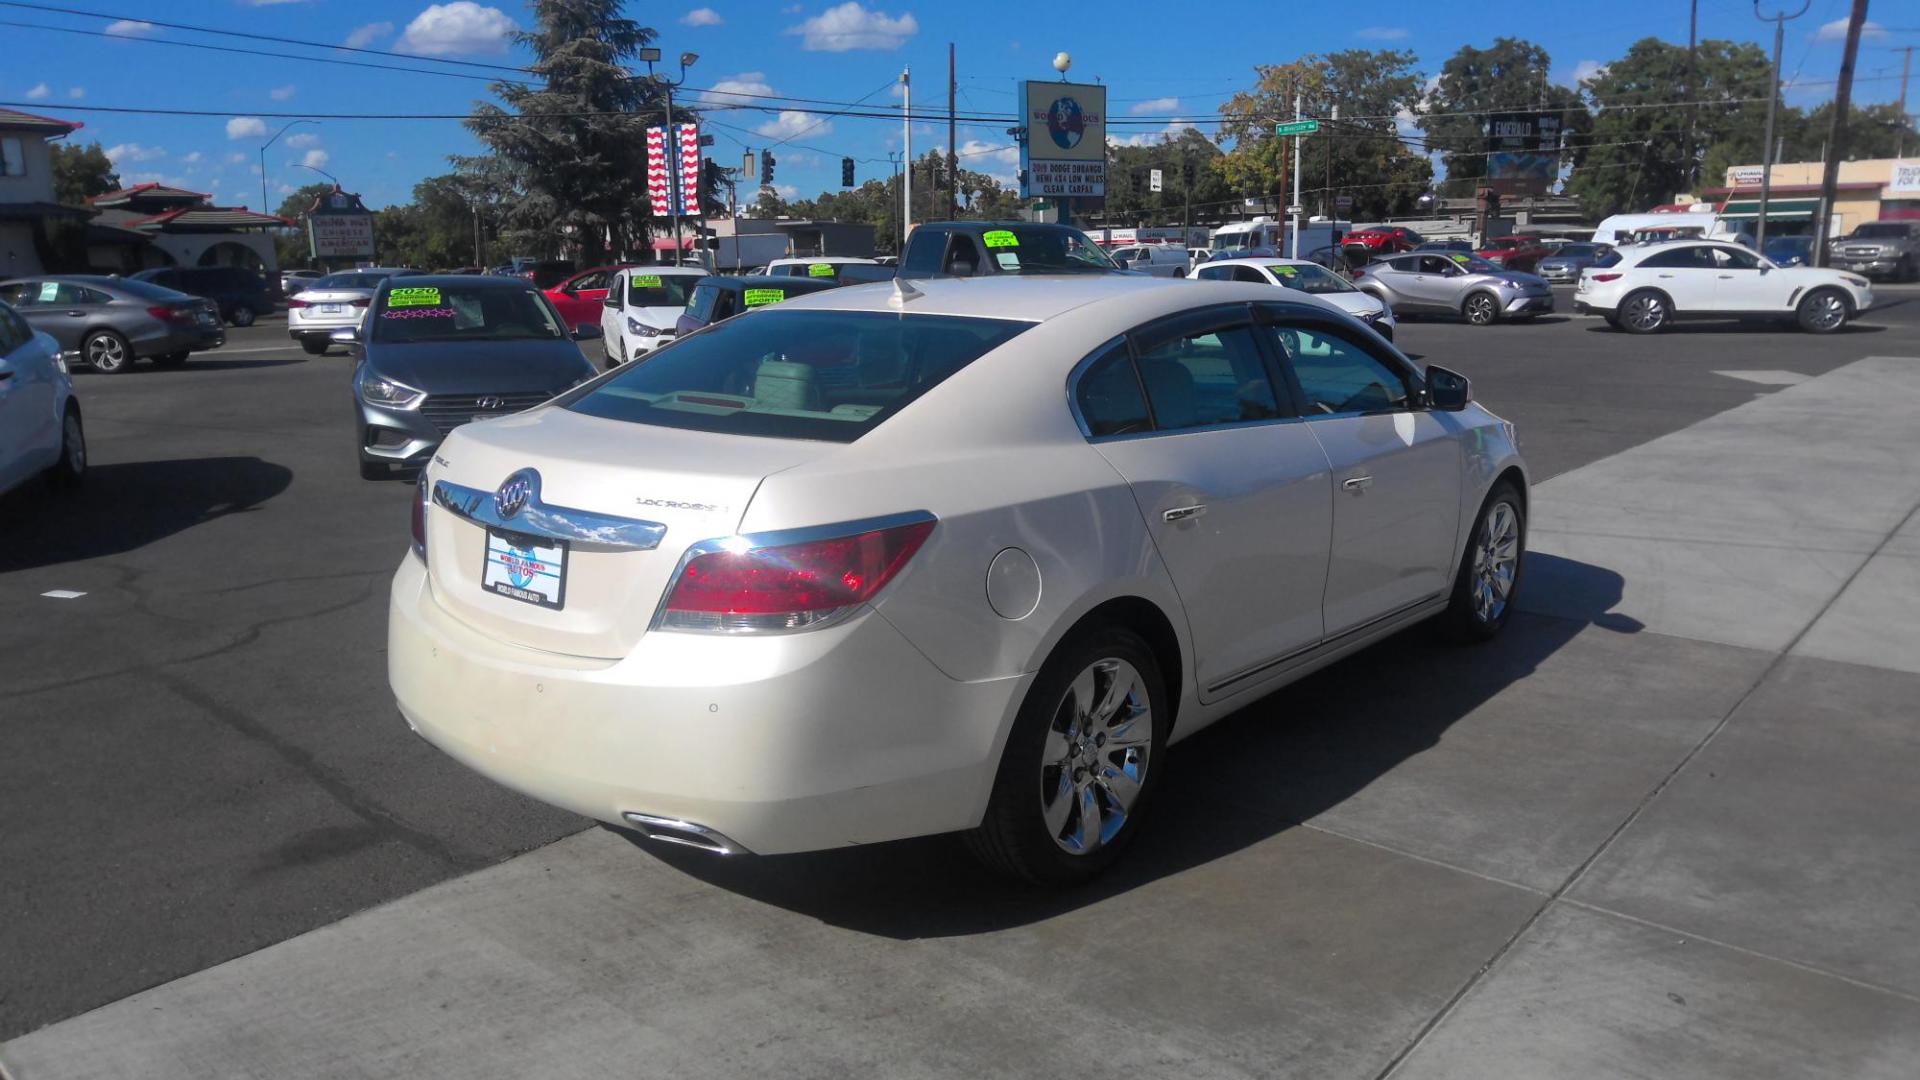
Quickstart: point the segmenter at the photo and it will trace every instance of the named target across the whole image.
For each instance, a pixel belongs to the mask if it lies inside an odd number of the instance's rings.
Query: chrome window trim
[[[495,493],[443,480],[433,482],[432,502],[458,517],[482,526],[507,532],[627,550],[653,550],[668,532],[666,524],[553,505],[541,500],[539,473],[529,468],[532,489],[524,507],[511,517],[502,515],[495,505]]]
[[[800,627],[786,628],[741,627],[726,629],[703,629],[667,627],[664,622],[673,592],[688,564],[699,556],[722,551],[755,549],[816,542],[925,522],[938,523],[938,517],[926,509],[822,525],[801,527],[711,538],[691,544],[680,557],[668,578],[648,627],[648,632],[711,634],[730,636],[812,632],[840,624],[869,605],[870,601],[831,610],[823,617]]]

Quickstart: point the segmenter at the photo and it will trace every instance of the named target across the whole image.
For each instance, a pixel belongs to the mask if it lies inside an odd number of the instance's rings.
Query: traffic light
[[[772,186],[774,182],[776,160],[770,150],[762,154],[761,167],[761,182],[763,186]]]
[[[849,188],[855,186],[855,167],[854,160],[850,157],[843,157],[841,164],[841,186]]]

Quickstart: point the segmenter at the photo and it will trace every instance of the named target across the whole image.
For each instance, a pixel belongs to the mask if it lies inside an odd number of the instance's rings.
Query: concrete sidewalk
[[[1920,359],[1870,358],[1795,385],[1537,487],[1524,612],[1493,646],[1459,651],[1408,633],[1254,706],[1175,750],[1158,821],[1112,879],[1070,895],[1023,893],[982,877],[944,839],[739,863],[645,849],[597,829],[16,1039],[3,1053],[20,1080],[90,1077],[856,1076],[969,1077],[1098,1071],[1149,1076],[1911,1078],[1920,1048],[1920,743],[1914,736],[1920,691]]]

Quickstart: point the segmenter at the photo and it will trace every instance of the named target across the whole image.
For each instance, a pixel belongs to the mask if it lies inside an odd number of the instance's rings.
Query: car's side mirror
[[[1426,372],[1426,394],[1429,407],[1441,411],[1461,411],[1472,401],[1470,380],[1464,375],[1437,365],[1430,365]]]
[[[571,336],[573,340],[580,341],[599,340],[602,336],[602,329],[599,325],[583,323],[576,325]]]
[[[602,301],[603,306],[607,308],[619,308],[619,290],[610,288]]]
[[[329,334],[329,340],[334,343],[344,345],[349,354],[357,356],[362,352],[360,328],[350,327],[335,330]]]

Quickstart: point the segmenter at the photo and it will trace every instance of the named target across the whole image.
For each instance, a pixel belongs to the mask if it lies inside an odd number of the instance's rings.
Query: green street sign
[[[1315,133],[1319,128],[1319,121],[1315,119],[1306,119],[1275,125],[1275,136],[1295,136]]]

